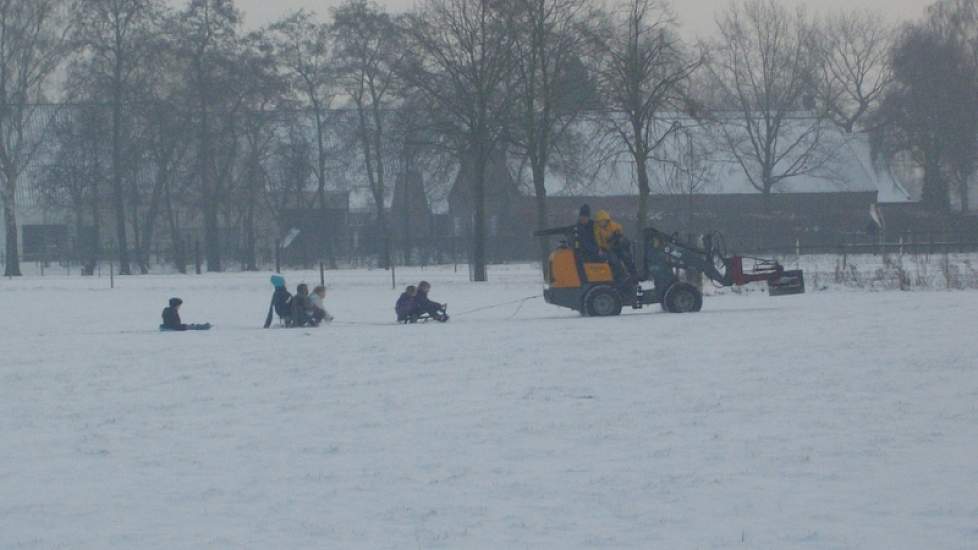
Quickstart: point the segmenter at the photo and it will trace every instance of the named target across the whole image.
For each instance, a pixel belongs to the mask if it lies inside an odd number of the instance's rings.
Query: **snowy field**
[[[708,296],[702,313],[677,317],[652,309],[611,319],[588,319],[536,300],[468,313],[463,312],[540,294],[539,273],[531,267],[493,267],[490,284],[474,285],[448,268],[398,272],[404,284],[424,278],[434,282],[433,298],[448,302],[455,316],[448,325],[393,325],[393,293],[386,271],[329,272],[331,310],[338,322],[319,329],[261,330],[271,291],[267,274],[126,277],[109,291],[107,279],[51,276],[0,282],[0,549],[470,549],[550,548],[978,549],[978,291],[869,292],[843,288],[773,299],[760,292]],[[171,295],[184,298],[183,321],[215,323],[210,333],[158,333],[159,312]],[[318,281],[318,273],[285,273],[290,283]]]

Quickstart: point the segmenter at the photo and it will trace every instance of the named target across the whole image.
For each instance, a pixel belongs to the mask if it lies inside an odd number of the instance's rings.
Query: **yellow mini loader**
[[[624,305],[640,310],[643,306],[659,303],[664,310],[673,313],[697,312],[702,309],[703,295],[697,287],[682,280],[679,275],[684,270],[695,270],[721,286],[740,286],[755,282],[767,282],[771,297],[805,293],[803,271],[787,271],[775,260],[737,256],[727,256],[723,237],[718,232],[704,237],[704,247],[700,248],[684,243],[675,235],[670,235],[649,227],[643,234],[644,264],[639,267],[638,280],[616,281],[610,264],[606,261],[585,261],[580,253],[568,245],[574,230],[573,226],[535,232],[538,237],[561,235],[566,237],[550,256],[547,268],[548,284],[543,296],[548,303],[576,310],[587,316],[614,316],[620,314]],[[642,287],[642,282],[652,282],[651,288]],[[745,271],[745,261],[754,263]]]

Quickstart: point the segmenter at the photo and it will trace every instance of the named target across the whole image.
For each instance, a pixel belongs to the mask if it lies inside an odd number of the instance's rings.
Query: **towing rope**
[[[457,313],[451,313],[452,316],[460,316],[493,309],[506,306],[508,305],[519,304],[517,308],[509,318],[512,319],[520,312],[525,303],[531,300],[542,297],[542,295],[535,295],[511,301],[496,304],[482,307]]]

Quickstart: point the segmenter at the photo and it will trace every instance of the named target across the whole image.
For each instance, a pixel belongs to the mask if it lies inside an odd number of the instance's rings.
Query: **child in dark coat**
[[[264,328],[269,328],[272,323],[274,315],[278,315],[288,327],[291,325],[291,304],[292,294],[287,290],[285,279],[280,275],[272,275],[271,281],[275,290],[274,291],[268,313],[265,321]]]
[[[412,285],[407,287],[396,302],[395,310],[397,318],[397,321],[402,323],[410,321],[411,316],[414,308],[415,295],[417,290],[415,286]]]
[[[163,309],[162,316],[163,323],[160,330],[181,331],[185,331],[188,329],[187,325],[182,323],[179,313],[179,308],[183,303],[180,298],[171,298],[169,301],[169,306]]]
[[[418,286],[414,301],[414,305],[411,316],[418,317],[427,313],[430,317],[440,322],[447,322],[449,318],[446,312],[447,305],[435,302],[429,299],[428,296],[431,286],[427,281],[421,281]]]
[[[179,309],[183,302],[180,298],[170,298],[168,307],[164,308],[162,315],[163,324],[159,326],[161,331],[167,331],[207,330],[211,328],[210,323],[200,324],[183,324],[179,314]]]
[[[308,284],[298,284],[296,294],[292,297],[291,304],[291,318],[293,327],[318,326],[319,322],[315,315],[313,304],[309,296]]]

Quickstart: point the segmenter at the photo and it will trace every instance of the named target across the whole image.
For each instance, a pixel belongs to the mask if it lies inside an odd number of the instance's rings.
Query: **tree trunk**
[[[541,166],[539,162],[534,162],[532,167],[535,196],[535,200],[537,223],[537,229],[542,230],[547,229],[548,223],[547,194],[545,183],[545,169]],[[542,264],[544,280],[548,280],[549,276],[549,257],[551,250],[551,243],[549,238],[539,238],[538,241],[541,265]]]
[[[969,184],[970,182],[968,177],[964,177],[960,186],[961,214],[967,214],[970,210],[970,193]]]
[[[380,228],[383,241],[384,264],[386,268],[394,269],[391,240],[391,233],[385,211],[384,198],[386,189],[385,172],[383,160],[383,130],[382,121],[377,98],[372,101],[373,135],[373,140],[375,168],[374,172],[376,180],[377,194],[379,198],[378,207]]]
[[[200,176],[204,202],[203,206],[205,253],[208,272],[222,272],[222,263],[219,233],[218,206],[217,202],[216,183],[213,179],[212,154],[210,147],[210,123],[206,100],[202,93],[201,106],[201,141]]]
[[[113,207],[116,223],[116,237],[118,249],[119,275],[127,275],[131,274],[129,259],[124,197],[121,168],[121,143],[122,139],[121,135],[122,101],[120,85],[116,82],[113,92],[112,121],[112,167]]]
[[[178,225],[173,207],[169,184],[165,189],[165,200],[167,212],[167,219],[169,226],[173,251],[173,261],[179,273],[186,274],[186,256],[184,244],[181,236],[179,233]]]
[[[257,146],[252,146],[252,163],[247,174],[247,202],[243,222],[243,238],[242,263],[245,271],[257,271],[257,234],[255,226],[258,182],[258,168],[254,165],[258,162]]]
[[[635,157],[637,173],[637,181],[639,192],[639,201],[637,217],[637,237],[640,243],[644,232],[648,218],[650,189],[650,183],[647,164],[647,159],[640,154]]]
[[[160,174],[158,178],[153,190],[143,227],[143,232],[139,252],[138,260],[140,269],[143,274],[148,273],[150,265],[149,257],[154,237],[156,221],[158,217],[162,198],[162,193],[165,183],[165,178],[170,177],[166,174]]]
[[[924,183],[922,193],[922,203],[927,207],[940,212],[946,212],[950,210],[950,205],[947,181],[942,173],[938,162],[933,154],[927,154],[924,170]]]
[[[388,226],[387,217],[382,205],[378,210],[377,215],[377,228],[381,241],[382,250],[381,250],[383,265],[383,269],[392,269],[393,265],[391,247],[390,232]]]
[[[8,277],[21,276],[19,252],[18,247],[18,231],[16,217],[15,199],[16,195],[16,177],[12,178],[8,175],[2,185],[2,196],[4,219],[6,235],[5,240],[5,271],[4,275]]]
[[[325,133],[321,107],[319,101],[314,99],[313,106],[315,110],[317,130],[317,197],[321,212],[320,221],[320,248],[317,254],[321,260],[324,254],[331,269],[336,269],[336,259],[332,240],[334,235],[328,235],[325,229],[325,225],[327,208],[325,194],[326,179],[325,170],[326,166]]]
[[[480,143],[476,148],[473,179],[472,183],[474,187],[472,195],[473,199],[474,220],[473,235],[473,248],[471,262],[473,270],[473,281],[478,282],[487,282],[486,247],[486,229],[487,229],[485,192],[486,170],[489,160],[485,145]]]
[[[95,274],[101,251],[101,206],[99,191],[97,182],[93,182],[90,208],[92,216],[92,232],[90,246],[88,250],[89,257],[86,265],[83,270],[83,274],[90,276]],[[96,172],[98,171],[96,160]]]
[[[245,271],[258,271],[256,250],[257,242],[255,223],[255,200],[250,200],[248,206],[244,222],[245,226],[243,263]]]

